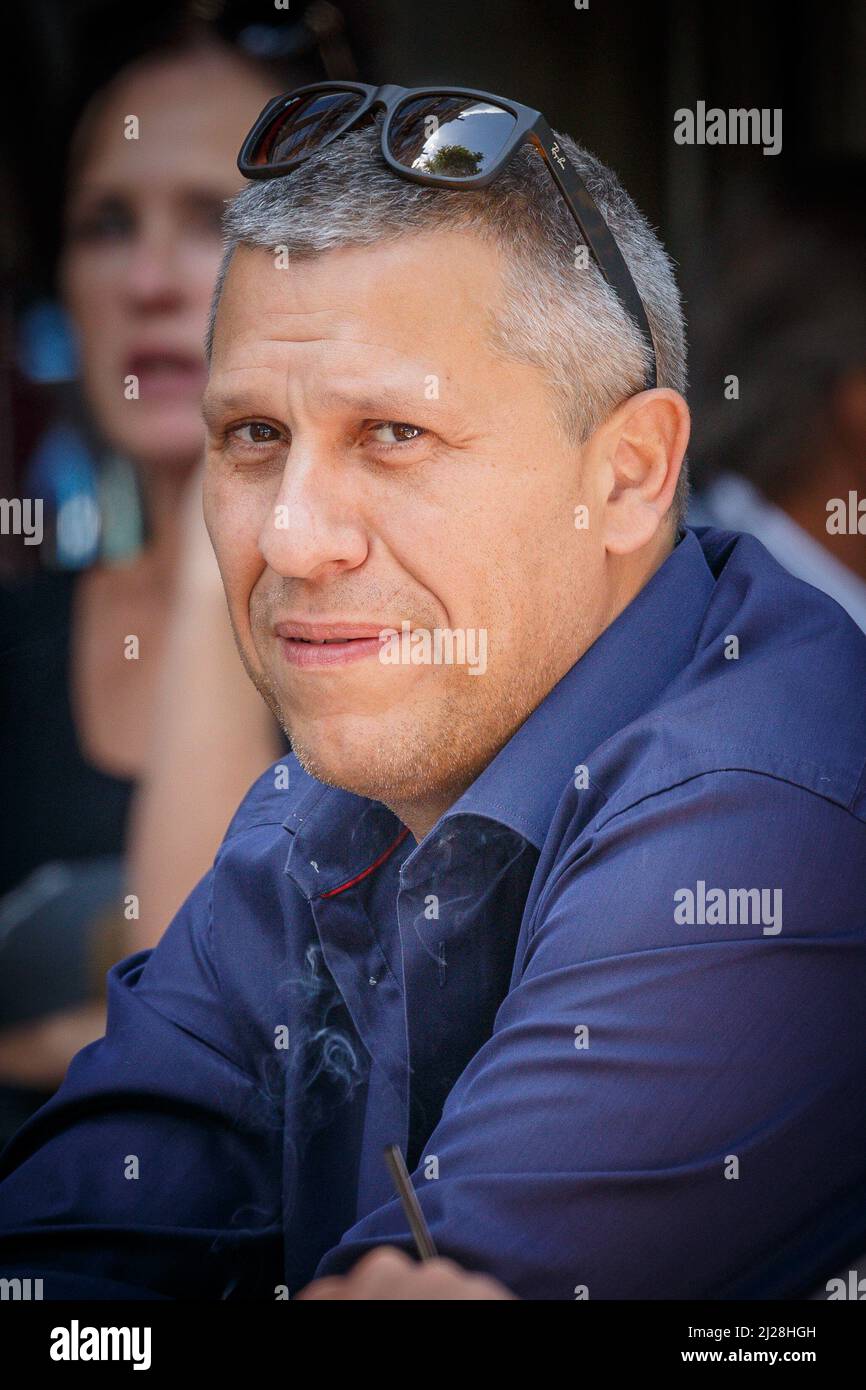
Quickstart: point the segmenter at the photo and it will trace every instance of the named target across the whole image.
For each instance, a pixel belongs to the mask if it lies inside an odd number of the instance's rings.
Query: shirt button
[[[369,982],[368,980],[369,985],[374,986],[378,983],[377,978],[373,977],[369,977]]]

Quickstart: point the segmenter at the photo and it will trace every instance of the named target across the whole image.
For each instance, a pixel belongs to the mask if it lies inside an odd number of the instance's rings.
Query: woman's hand
[[[78,1051],[104,1035],[106,1024],[106,1009],[104,1003],[94,1002],[79,1005],[3,1029],[0,1033],[0,1083],[45,1090],[57,1088],[63,1080],[70,1062]]]

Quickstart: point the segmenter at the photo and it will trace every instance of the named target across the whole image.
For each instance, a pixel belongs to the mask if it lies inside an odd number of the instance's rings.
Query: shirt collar
[[[407,865],[415,862],[441,833],[445,822],[458,816],[480,817],[506,827],[541,850],[557,805],[578,764],[600,744],[651,706],[692,656],[715,580],[696,533],[685,529],[670,555],[626,608],[557,683],[493,759],[408,856]],[[283,825],[294,834],[286,869],[308,899],[342,891],[376,868],[402,845],[409,833],[395,814],[379,803],[334,787],[326,787],[310,778],[310,787]]]

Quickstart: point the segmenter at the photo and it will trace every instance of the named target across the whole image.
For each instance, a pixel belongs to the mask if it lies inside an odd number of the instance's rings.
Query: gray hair
[[[469,230],[496,243],[506,255],[504,307],[488,310],[490,349],[505,358],[542,368],[552,389],[556,422],[567,441],[584,442],[620,402],[643,388],[650,353],[639,329],[590,257],[576,257],[580,234],[539,154],[529,145],[523,146],[489,187],[466,191],[421,186],[393,174],[381,157],[379,116],[373,124],[349,133],[301,164],[291,176],[249,183],[228,206],[224,219],[225,252],[214,292],[206,343],[210,361],[217,307],[233,251],[238,244],[271,249],[285,247],[290,258],[309,258],[337,248],[368,245],[438,228]],[[618,243],[645,307],[656,349],[658,384],[684,393],[686,386],[685,324],[672,263],[654,231],[610,169],[566,135],[555,134],[583,178]],[[684,517],[689,494],[685,460],[671,511],[677,527]]]

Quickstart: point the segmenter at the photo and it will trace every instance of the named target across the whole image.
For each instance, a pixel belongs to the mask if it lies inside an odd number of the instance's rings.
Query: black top
[[[122,853],[134,781],[104,773],[86,761],[79,746],[70,703],[70,645],[72,604],[77,572],[43,572],[20,583],[0,586],[0,795],[4,824],[0,842],[0,897],[40,865],[55,860],[74,860]]]

